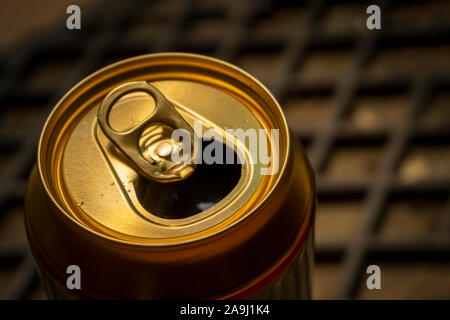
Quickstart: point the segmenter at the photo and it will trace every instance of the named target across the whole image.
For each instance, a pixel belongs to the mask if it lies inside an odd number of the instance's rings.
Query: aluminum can
[[[36,165],[30,175],[25,206],[25,221],[29,242],[48,296],[53,299],[305,299],[311,298],[311,278],[313,259],[313,231],[316,194],[313,173],[303,150],[288,128],[286,120],[277,101],[261,83],[241,69],[222,61],[201,55],[178,53],[165,53],[140,56],[121,61],[98,71],[80,82],[59,101],[48,118],[39,141]],[[187,159],[195,161],[177,162],[167,157],[189,139],[173,140],[174,129],[184,128],[192,136]],[[259,147],[269,151],[263,160],[256,161],[251,132],[256,132]],[[79,286],[69,286],[75,271],[78,267]],[[212,162],[197,155],[208,154],[218,161]]]

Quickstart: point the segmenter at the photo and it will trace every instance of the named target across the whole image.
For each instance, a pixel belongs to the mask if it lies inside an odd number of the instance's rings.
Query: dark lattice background
[[[23,202],[28,174],[35,160],[36,146],[43,121],[64,92],[94,70],[118,60],[145,53],[168,51],[185,51],[211,55],[237,64],[264,82],[280,101],[292,130],[306,147],[317,174],[319,201],[316,230],[316,266],[314,276],[314,297],[322,298],[450,298],[450,18],[450,1],[395,1],[390,2],[326,1],[229,1],[91,1],[82,2],[82,31],[68,31],[65,27],[65,7],[61,9],[59,21],[49,32],[37,32],[14,47],[0,51],[0,298],[41,299],[45,297],[28,250],[23,223]],[[366,7],[374,2],[382,7],[382,31],[370,31],[365,28]],[[380,265],[382,273],[382,290],[369,291],[365,286],[365,268],[371,264]]]

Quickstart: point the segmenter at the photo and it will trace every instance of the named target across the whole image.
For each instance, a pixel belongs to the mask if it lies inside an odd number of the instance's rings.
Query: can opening
[[[189,217],[208,209],[226,197],[234,188],[239,182],[241,175],[242,165],[237,162],[238,157],[234,150],[233,163],[226,164],[226,154],[231,152],[231,148],[223,143],[223,154],[222,164],[198,164],[196,169],[192,175],[184,180],[165,184],[141,178],[136,188],[136,195],[141,205],[148,211],[161,218],[170,219],[180,219]],[[202,140],[202,151],[213,141],[207,140]]]

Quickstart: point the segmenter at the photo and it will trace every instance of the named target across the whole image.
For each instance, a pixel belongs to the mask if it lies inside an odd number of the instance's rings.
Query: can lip
[[[225,228],[217,231],[213,236],[216,236],[244,221],[265,204],[272,196],[276,187],[285,174],[287,164],[291,151],[291,146],[290,136],[286,119],[278,102],[269,90],[257,79],[242,69],[232,64],[222,60],[198,54],[177,52],[167,52],[141,55],[122,60],[107,66],[91,74],[83,79],[73,87],[59,100],[46,120],[39,139],[37,157],[37,165],[39,176],[46,194],[57,209],[62,212],[65,219],[79,227],[87,234],[103,240],[121,245],[137,247],[167,247],[201,241],[212,236],[204,236],[174,244],[168,243],[157,244],[153,243],[142,243],[119,239],[113,237],[99,232],[84,225],[72,216],[58,201],[53,194],[48,185],[45,178],[42,166],[42,147],[44,143],[44,139],[51,121],[61,104],[72,94],[84,84],[105,72],[112,67],[130,63],[147,57],[160,58],[168,58],[172,57],[198,59],[206,60],[215,64],[224,66],[244,76],[259,87],[272,101],[280,118],[280,129],[283,130],[286,138],[285,142],[286,146],[283,160],[280,164],[279,173],[271,187],[264,196],[260,199],[258,204],[244,215]]]

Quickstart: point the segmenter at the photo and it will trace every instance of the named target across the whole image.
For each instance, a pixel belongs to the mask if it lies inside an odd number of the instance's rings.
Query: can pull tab
[[[189,124],[184,120],[174,107],[160,91],[145,81],[136,81],[127,83],[119,86],[110,92],[105,98],[101,104],[97,114],[98,122],[103,132],[106,136],[117,148],[122,151],[131,162],[140,174],[149,179],[159,182],[169,182],[181,180],[186,178],[195,170],[193,146],[195,142],[195,135],[193,130]],[[134,92],[143,92],[147,93],[153,97],[155,101],[155,106],[154,110],[146,119],[136,126],[125,132],[119,132],[113,129],[109,122],[109,115],[112,108],[117,101],[125,95]],[[171,132],[176,129],[186,129],[190,136],[190,158],[186,160],[179,156],[180,161],[174,162],[172,155],[174,153],[179,153],[184,143],[171,139]],[[143,134],[149,130],[149,127],[151,132],[143,150],[140,144]]]

